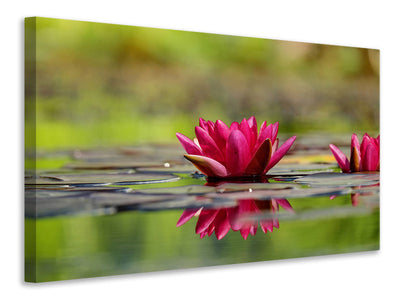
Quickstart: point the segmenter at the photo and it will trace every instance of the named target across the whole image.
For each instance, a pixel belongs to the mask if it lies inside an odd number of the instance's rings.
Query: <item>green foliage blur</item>
[[[220,119],[228,123],[255,115],[259,121],[280,122],[280,132],[289,133],[328,132],[379,132],[379,50],[210,34],[45,18],[27,18],[25,27],[26,43],[26,146],[41,149],[53,149],[78,147],[129,145],[144,143],[176,143],[175,131],[194,138],[194,129],[199,117],[212,120]]]

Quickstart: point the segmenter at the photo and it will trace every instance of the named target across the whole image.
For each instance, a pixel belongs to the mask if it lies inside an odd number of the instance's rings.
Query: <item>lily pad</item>
[[[142,173],[146,172],[167,173],[192,173],[198,170],[192,165],[173,165],[170,163],[163,163],[165,164],[161,167],[144,167],[136,168],[137,171]]]
[[[348,194],[351,192],[351,188],[335,187],[317,187],[313,188],[293,189],[282,189],[260,190],[244,191],[224,193],[210,193],[205,196],[214,199],[231,199],[238,200],[245,199],[268,200],[281,198],[279,199],[314,197],[336,195]]]
[[[372,185],[378,183],[380,178],[379,173],[343,173],[330,172],[326,173],[318,173],[310,175],[304,176],[293,181],[301,184],[306,184],[312,186],[345,186],[347,187]]]
[[[131,190],[130,188],[121,186],[122,187],[108,186],[73,186],[65,185],[67,186],[48,185],[44,186],[40,185],[38,186],[29,186],[25,189],[28,190],[40,190],[38,189],[45,190],[67,191],[82,192],[100,192],[104,191],[111,192],[130,192]]]
[[[164,167],[164,163],[155,161],[143,161],[125,160],[120,161],[102,161],[86,162],[82,161],[66,164],[65,168],[80,170],[89,170],[94,169],[98,170],[105,169],[132,169],[142,167]]]
[[[162,195],[160,194],[169,195],[204,195],[204,194],[217,191],[216,187],[200,185],[185,185],[187,186],[171,187],[166,188],[144,189],[143,189],[137,192],[139,193],[144,194],[149,194]]]
[[[109,193],[105,192],[103,193],[92,193],[90,196],[91,201],[97,205],[106,205],[110,206],[127,205],[139,204],[142,203],[160,201],[167,201],[173,199],[177,199],[178,195],[171,195],[167,196],[163,194],[159,195],[151,194],[145,195],[145,194],[133,192],[129,193]]]
[[[323,172],[327,172],[327,171],[335,169],[337,165],[336,164],[322,163],[313,163],[301,164],[292,163],[288,164],[282,164],[278,165],[271,169],[268,173],[268,175],[303,175]]]
[[[51,174],[51,176],[46,176],[42,175],[37,178],[29,178],[25,180],[25,184],[46,185],[93,185],[107,185],[111,184],[116,185],[128,185],[152,183],[157,183],[175,181],[181,179],[177,176],[167,174],[149,173],[144,174],[135,173],[131,174],[123,173],[118,174],[100,173],[92,173],[88,174],[80,173],[61,173],[59,174]]]
[[[217,188],[218,192],[224,193],[227,192],[244,191],[265,190],[274,190],[291,189],[296,188],[296,184],[280,183],[225,183],[223,184],[218,186]]]

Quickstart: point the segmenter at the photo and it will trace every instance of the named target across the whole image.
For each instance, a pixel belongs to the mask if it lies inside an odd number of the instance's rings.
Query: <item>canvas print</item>
[[[42,282],[179,269],[196,268],[374,250],[379,250],[380,164],[379,98],[379,50],[362,48],[119,25],[34,17],[25,19],[25,281]]]

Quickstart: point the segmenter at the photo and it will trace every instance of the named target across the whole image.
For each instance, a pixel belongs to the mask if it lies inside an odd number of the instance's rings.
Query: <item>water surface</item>
[[[342,174],[328,148],[327,137],[298,137],[292,151],[262,179],[230,182],[210,182],[183,158],[183,150],[177,145],[149,145],[130,147],[86,149],[36,153],[36,169],[27,170],[25,177],[26,280],[40,282],[163,270],[199,267],[360,251],[379,250],[379,172]],[[343,140],[339,139],[335,143],[347,146]]]

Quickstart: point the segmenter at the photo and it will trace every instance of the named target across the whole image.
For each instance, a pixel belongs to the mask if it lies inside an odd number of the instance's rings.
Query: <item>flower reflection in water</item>
[[[375,184],[366,186],[358,186],[352,187],[353,192],[350,193],[351,203],[353,207],[357,207],[360,203],[360,201],[369,199],[369,197],[377,196],[378,194],[380,184],[379,183]],[[368,202],[368,201],[364,204],[372,206],[378,205],[378,203],[372,202]],[[339,195],[333,195],[328,198],[332,200],[334,199]]]
[[[274,214],[279,210],[279,206],[283,207],[286,211],[294,212],[289,202],[285,199],[258,200],[252,199],[242,199],[237,201],[237,205],[233,207],[213,209],[204,208],[196,209],[186,209],[181,216],[177,223],[178,228],[194,216],[198,217],[195,232],[202,238],[207,235],[211,236],[214,231],[218,241],[227,235],[230,229],[234,231],[239,231],[243,238],[246,240],[249,234],[254,235],[256,234],[259,222],[262,231],[265,233],[272,232],[274,227],[279,228],[278,217],[272,217],[264,218],[262,214]]]

